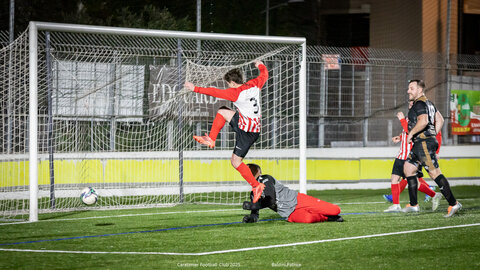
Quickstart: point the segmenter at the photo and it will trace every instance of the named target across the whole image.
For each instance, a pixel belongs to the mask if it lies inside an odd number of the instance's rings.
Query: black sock
[[[418,203],[417,194],[418,186],[417,181],[418,183],[417,176],[409,176],[408,178],[407,176],[408,188],[410,200],[410,205],[412,206],[416,206]]]
[[[330,221],[343,222],[344,220],[341,216],[337,215],[333,216],[327,216],[327,221]]]
[[[440,174],[434,181],[436,182],[439,187],[441,192],[448,202],[450,206],[454,206],[456,204],[456,200],[450,188],[449,182],[448,181],[443,174]]]

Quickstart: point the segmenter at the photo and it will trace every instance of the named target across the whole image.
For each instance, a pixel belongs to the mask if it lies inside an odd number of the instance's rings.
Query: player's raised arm
[[[264,65],[262,61],[258,60],[255,61],[255,65],[258,69],[259,65]]]
[[[255,66],[259,69],[260,73],[258,77],[249,81],[251,83],[255,85],[260,89],[262,88],[265,83],[268,79],[268,71],[266,67],[262,61],[256,60],[255,62]]]
[[[402,113],[404,112],[397,112],[397,114],[396,115],[400,122],[404,131],[408,134],[408,124],[404,114]]]

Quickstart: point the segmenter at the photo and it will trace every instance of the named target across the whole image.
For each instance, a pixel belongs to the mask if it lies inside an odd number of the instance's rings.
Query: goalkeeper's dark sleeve
[[[253,192],[250,193],[250,201],[243,201],[243,209],[252,211],[249,215],[244,216],[243,221],[245,223],[253,223],[258,221],[259,217],[259,210],[265,208],[269,208],[276,212],[277,212],[276,197],[274,184],[276,179],[268,175],[262,175],[259,180],[265,184],[265,188],[263,192],[262,197],[255,203],[253,203]],[[269,182],[264,180],[268,178]]]
[[[243,205],[243,209],[246,210],[251,210],[251,212],[249,215],[245,215],[243,218],[242,222],[245,223],[254,223],[258,221],[259,217],[259,209],[261,209],[267,207],[265,198],[260,198],[255,204],[251,201],[244,201]],[[251,191],[250,198],[252,201],[253,199],[253,194]]]
[[[250,196],[251,201],[244,201],[243,204],[243,209],[246,210],[257,210],[269,207],[270,208],[273,210],[276,210],[272,208],[275,205],[275,199],[270,196],[263,196],[255,203],[251,202],[253,201],[253,191],[252,193],[251,191]]]

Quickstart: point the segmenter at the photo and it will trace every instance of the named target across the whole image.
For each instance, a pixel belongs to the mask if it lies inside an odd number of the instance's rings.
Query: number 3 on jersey
[[[254,103],[253,104],[254,112],[256,115],[259,111],[259,108],[257,99],[253,97],[250,100],[250,102]]]

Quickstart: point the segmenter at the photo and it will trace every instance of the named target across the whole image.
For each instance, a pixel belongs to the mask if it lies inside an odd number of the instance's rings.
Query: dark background
[[[169,30],[196,31],[196,0],[69,0],[15,0],[15,34],[26,31],[29,21],[38,21],[98,25]],[[269,18],[269,35],[276,36],[285,36],[306,37],[308,45],[317,45],[351,47],[368,47],[370,38],[370,14],[359,12],[352,13],[347,10],[358,8],[351,6],[358,3],[379,4],[373,0],[356,1],[352,0],[269,0],[270,13]],[[201,31],[206,32],[257,35],[266,35],[266,14],[267,0],[201,0]],[[458,5],[459,11],[458,31],[459,35],[458,54],[480,54],[480,14],[462,14],[463,0],[459,0]],[[0,0],[0,30],[9,30],[9,18],[10,0]]]

